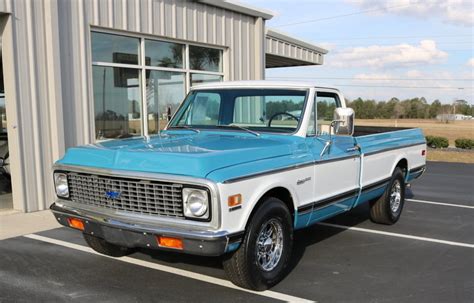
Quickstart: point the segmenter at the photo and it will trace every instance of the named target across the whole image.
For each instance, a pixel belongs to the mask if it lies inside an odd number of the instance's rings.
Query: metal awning
[[[324,61],[324,56],[329,51],[304,41],[293,38],[281,32],[267,28],[266,33],[266,48],[265,52],[266,64],[266,68],[286,67],[297,66],[318,65],[322,65]]]

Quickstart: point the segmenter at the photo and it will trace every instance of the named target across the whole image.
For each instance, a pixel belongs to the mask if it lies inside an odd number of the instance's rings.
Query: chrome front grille
[[[88,174],[83,173],[69,172],[68,177],[70,197],[73,202],[91,206],[99,207],[140,214],[154,215],[177,218],[184,218],[182,200],[182,185],[157,181],[144,180]]]

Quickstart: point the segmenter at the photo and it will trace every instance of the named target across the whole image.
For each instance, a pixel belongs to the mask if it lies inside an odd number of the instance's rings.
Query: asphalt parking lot
[[[413,184],[400,221],[395,226],[382,226],[370,222],[366,206],[297,233],[290,275],[270,291],[256,293],[238,289],[228,282],[218,259],[142,250],[129,257],[114,259],[95,254],[87,247],[80,233],[66,228],[60,228],[27,236],[0,240],[0,302],[50,302],[65,301],[98,302],[142,302],[146,301],[205,302],[268,302],[305,300],[323,302],[474,302],[474,165],[439,163],[430,162],[425,176]]]

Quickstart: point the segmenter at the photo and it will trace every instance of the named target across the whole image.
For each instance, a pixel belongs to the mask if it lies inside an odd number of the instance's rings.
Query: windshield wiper
[[[193,128],[186,125],[182,125],[178,126],[173,126],[168,129],[185,129],[193,131],[197,133],[200,133],[200,130],[198,129]]]
[[[243,130],[256,136],[260,136],[260,133],[257,132],[241,126],[233,124],[228,124],[230,125],[217,125],[217,127],[226,128],[234,128],[238,129]]]

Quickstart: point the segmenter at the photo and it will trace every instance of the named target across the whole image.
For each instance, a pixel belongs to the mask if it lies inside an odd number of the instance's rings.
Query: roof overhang
[[[266,20],[270,20],[275,15],[271,11],[264,9],[259,8],[249,5],[234,1],[230,0],[194,0],[201,3],[206,4],[236,12],[238,12],[247,15],[256,17],[260,17]]]
[[[318,65],[322,65],[324,61],[324,55],[328,53],[328,51],[324,49],[304,41],[291,37],[284,33],[271,29],[266,29],[266,48],[265,52],[266,60],[266,68],[286,67],[297,66]]]

